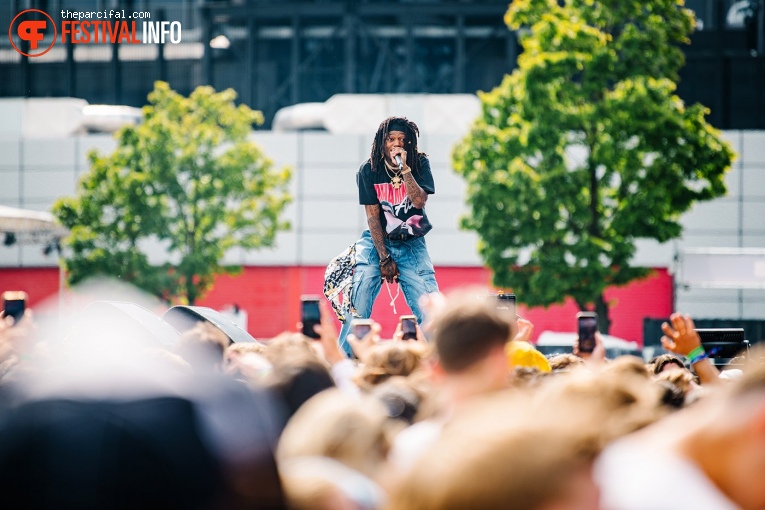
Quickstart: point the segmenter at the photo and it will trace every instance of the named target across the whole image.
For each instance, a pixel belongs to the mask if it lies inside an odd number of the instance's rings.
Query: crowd
[[[533,348],[533,325],[498,308],[481,289],[464,289],[449,295],[429,294],[421,302],[426,318],[415,339],[403,340],[400,326],[387,340],[376,323],[364,338],[346,337],[354,358],[338,346],[339,335],[331,309],[323,302],[316,340],[300,334],[301,325],[270,340],[235,343],[211,323],[200,323],[169,344],[136,338],[129,326],[110,327],[109,317],[100,317],[97,328],[76,328],[56,343],[42,337],[29,310],[19,324],[0,320],[0,491],[3,508],[208,508],[371,509],[676,510],[765,510],[765,352],[754,348],[743,370],[721,372],[705,354],[691,318],[677,313],[663,327],[665,353],[648,363],[633,356],[607,360],[599,333],[594,350],[546,357]]]

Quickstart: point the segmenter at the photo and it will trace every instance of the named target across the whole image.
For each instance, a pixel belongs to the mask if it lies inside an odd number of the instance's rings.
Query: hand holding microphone
[[[396,148],[393,150],[399,150],[393,156],[396,163],[397,163],[399,171],[404,169],[404,161],[406,158],[406,152],[402,149],[404,148]]]

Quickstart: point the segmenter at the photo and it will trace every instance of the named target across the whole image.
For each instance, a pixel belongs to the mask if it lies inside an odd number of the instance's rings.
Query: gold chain
[[[388,161],[384,159],[383,161],[386,173],[390,179],[393,186],[396,190],[400,188],[403,182],[403,180],[400,175],[400,171],[396,168],[389,166]],[[389,168],[393,171],[393,175],[389,172]]]

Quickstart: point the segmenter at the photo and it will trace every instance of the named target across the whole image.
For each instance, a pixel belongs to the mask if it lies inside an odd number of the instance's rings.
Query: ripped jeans
[[[404,241],[390,239],[386,237],[384,241],[387,249],[398,268],[400,274],[398,282],[408,305],[421,325],[425,315],[419,307],[419,300],[422,295],[439,291],[432,262],[428,253],[424,237],[417,237]],[[352,301],[358,315],[354,317],[347,317],[343,324],[338,341],[341,348],[350,358],[354,357],[346,338],[350,330],[351,321],[355,318],[369,318],[375,301],[381,290],[382,280],[379,262],[379,256],[375,247],[369,230],[365,230],[356,245],[356,264],[353,277],[352,290]]]

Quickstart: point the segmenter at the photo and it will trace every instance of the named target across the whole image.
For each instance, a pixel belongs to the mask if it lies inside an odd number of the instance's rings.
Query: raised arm
[[[665,322],[661,325],[664,335],[661,339],[662,346],[667,350],[687,357],[702,384],[716,383],[720,381],[719,372],[706,355],[703,349],[699,335],[695,330],[695,326],[690,316],[677,313],[673,313],[670,318],[670,324]]]
[[[411,169],[407,166],[405,166],[402,173],[406,186],[407,194],[414,207],[420,209],[424,208],[427,201],[428,195],[416,181],[413,176]]]
[[[365,205],[365,210],[367,217],[367,222],[373,242],[377,251],[380,261],[380,270],[383,277],[389,283],[393,283],[394,278],[398,276],[398,269],[396,264],[390,256],[384,243],[384,231],[379,217],[380,205],[375,203],[374,205]]]

